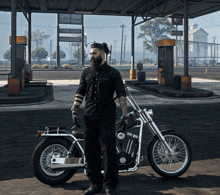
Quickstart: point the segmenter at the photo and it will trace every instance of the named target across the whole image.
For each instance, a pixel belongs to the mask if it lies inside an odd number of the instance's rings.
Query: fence
[[[219,53],[220,48],[220,44],[215,43],[197,42],[193,41],[189,41],[189,52],[188,56],[189,56],[188,60],[189,66],[199,66],[204,65],[202,66],[215,65],[219,65],[220,58]],[[177,60],[179,65],[184,64],[184,41],[182,40],[177,40]],[[174,51],[174,55],[175,55],[174,59],[176,60],[176,51]]]
[[[44,64],[48,64],[49,65],[51,69],[53,69],[57,68],[56,61],[31,61],[33,67],[33,65],[38,65],[42,67]],[[68,64],[72,67],[81,67],[81,63],[75,60],[61,60],[60,64],[61,66],[61,68],[64,64]],[[4,70],[11,69],[11,61],[0,61],[0,70]],[[89,64],[90,63],[86,61],[85,64]]]

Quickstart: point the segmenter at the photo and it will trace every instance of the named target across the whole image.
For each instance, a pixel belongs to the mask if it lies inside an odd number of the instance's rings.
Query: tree
[[[64,59],[66,56],[65,52],[62,50],[60,50],[60,58]],[[56,59],[56,52],[57,51],[53,52],[52,57],[54,59]]]
[[[40,61],[44,59],[48,56],[48,53],[45,48],[41,47],[36,47],[35,50],[34,49],[31,53],[31,57],[34,59],[36,59]]]
[[[155,19],[145,22],[144,24],[140,26],[141,31],[143,31],[143,33],[140,33],[137,38],[142,38],[144,39],[143,43],[145,47],[145,49],[151,52],[157,53],[157,48],[156,50],[155,42],[158,40],[164,39],[168,39],[170,38],[166,35],[169,34],[172,30],[176,29],[175,28],[170,22],[167,18],[155,18]]]
[[[82,47],[78,48],[73,54],[73,57],[78,59],[81,60],[82,54]],[[85,58],[89,55],[85,54],[85,52],[84,50],[84,58]]]
[[[36,46],[37,47],[41,46],[42,44],[43,46],[43,42],[44,40],[49,38],[51,36],[49,35],[44,35],[45,32],[43,31],[41,32],[38,28],[36,31],[32,31],[31,39],[32,41]],[[24,31],[26,38],[27,36],[27,31]]]
[[[11,48],[10,48],[4,53],[3,57],[4,59],[9,60],[11,59]]]
[[[149,58],[145,58],[142,60],[143,64],[149,63],[150,61],[150,59]]]

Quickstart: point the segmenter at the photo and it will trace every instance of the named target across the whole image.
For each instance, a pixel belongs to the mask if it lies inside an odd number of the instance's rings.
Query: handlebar
[[[138,112],[141,111],[140,107],[139,107],[129,92],[127,87],[128,86],[124,85],[125,86],[126,94],[128,94],[128,96],[126,96],[126,98],[132,106],[134,109],[134,110]]]

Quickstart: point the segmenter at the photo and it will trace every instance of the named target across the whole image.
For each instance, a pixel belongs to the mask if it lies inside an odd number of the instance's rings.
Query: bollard
[[[19,95],[20,93],[19,78],[8,78],[8,95]]]
[[[181,76],[181,90],[184,91],[191,91],[191,76]]]
[[[130,69],[130,79],[136,79],[136,70],[134,69]]]
[[[33,73],[34,72],[30,71],[30,81],[33,81]]]

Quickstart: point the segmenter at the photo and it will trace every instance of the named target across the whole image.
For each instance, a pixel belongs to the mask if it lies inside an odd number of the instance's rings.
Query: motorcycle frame
[[[86,162],[85,153],[83,148],[81,144],[79,143],[84,141],[84,139],[79,139],[74,136],[75,135],[68,133],[70,132],[62,133],[66,131],[62,130],[60,130],[58,126],[55,133],[51,134],[51,133],[49,129],[50,128],[46,128],[46,132],[42,134],[42,137],[69,137],[73,140],[70,148],[67,154],[68,155],[67,158],[71,153],[73,148],[77,145],[81,152],[82,156],[81,158],[83,159],[83,163],[86,167]],[[136,120],[140,120],[140,125],[136,125],[132,128],[139,128],[138,149],[136,156],[136,159],[135,166],[131,168],[123,170],[119,170],[119,172],[132,172],[136,171],[139,167],[143,159],[141,159],[141,151],[142,139],[144,123],[139,118]],[[84,168],[84,173],[86,176],[86,168]],[[104,173],[104,170],[102,170],[102,173]]]
[[[147,111],[146,109],[140,109],[140,108],[135,101],[129,92],[126,86],[125,87],[126,91],[128,95],[129,96],[126,96],[127,101],[129,102],[134,109],[134,112],[140,117],[137,119],[135,119],[140,121],[140,125],[136,125],[131,128],[139,128],[138,144],[138,150],[136,156],[136,160],[135,165],[134,167],[123,170],[119,170],[119,172],[132,172],[137,171],[141,163],[144,159],[141,156],[141,149],[143,132],[143,128],[146,124],[147,125],[153,135],[153,136],[157,135],[164,147],[172,154],[173,154],[172,150],[171,149],[167,143],[164,137],[157,126],[153,120],[151,116],[152,114],[152,110]],[[80,143],[84,141],[84,139],[80,139],[76,138],[72,133],[71,135],[68,131],[60,130],[58,126],[56,130],[57,133],[51,134],[49,128],[46,128],[46,132],[45,132],[40,136],[45,137],[71,137],[73,140],[72,144],[67,154],[68,155],[67,159],[69,157],[75,145],[77,145],[81,152],[82,156],[81,158],[85,159],[84,160],[83,164],[85,165],[84,170],[85,176],[86,174],[86,161],[84,149]],[[102,170],[103,174],[104,170]]]

